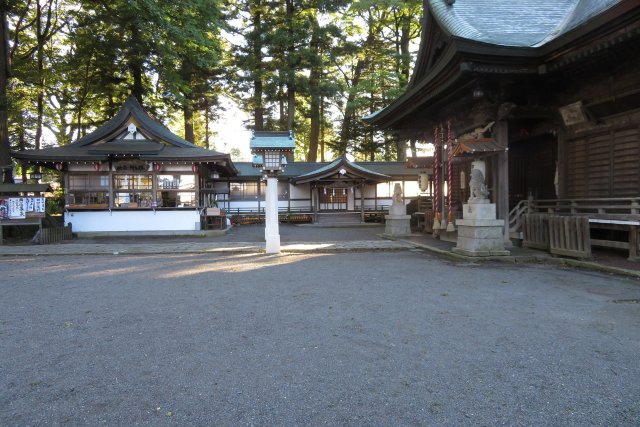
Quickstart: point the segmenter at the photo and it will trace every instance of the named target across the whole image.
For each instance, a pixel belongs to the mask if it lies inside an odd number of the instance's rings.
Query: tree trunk
[[[131,31],[131,48],[129,62],[129,66],[133,79],[133,85],[131,95],[135,97],[141,105],[143,102],[144,91],[143,82],[143,58],[142,58],[140,34],[135,22],[133,22],[130,29]]]
[[[44,86],[45,82],[44,71],[44,36],[42,28],[42,7],[39,1],[36,4],[36,30],[37,48],[36,55],[38,79],[37,94],[37,98],[36,102],[37,106],[36,119],[35,142],[35,149],[40,149],[43,126],[44,106]]]
[[[307,161],[316,163],[319,143],[321,115],[320,106],[322,101],[320,91],[320,81],[322,73],[322,55],[319,44],[320,32],[319,24],[316,17],[314,17],[312,35],[310,44],[312,52],[314,56],[311,68],[309,80],[310,102],[310,136],[307,157]]]
[[[210,120],[209,101],[209,97],[205,95],[204,101],[205,123],[205,143],[206,149],[210,150],[210,135],[209,124]]]
[[[401,21],[401,27],[400,50],[401,58],[400,81],[402,87],[407,86],[410,76],[410,65],[411,61],[410,50],[411,18],[406,12],[402,14]]]
[[[189,142],[194,143],[195,139],[194,131],[193,110],[193,105],[192,101],[188,95],[183,104],[184,125],[185,133],[185,139]]]
[[[325,134],[324,119],[325,111],[324,104],[325,104],[323,99],[321,97],[320,108],[320,115],[321,119],[320,126],[320,160],[321,162],[325,162]]]
[[[261,9],[262,5],[260,0],[256,0],[252,10],[253,19],[253,47],[254,67],[253,71],[254,81],[253,83],[254,87],[253,101],[254,107],[254,130],[259,131],[264,130],[264,114],[263,99],[262,62],[262,30],[261,19],[262,21]]]
[[[287,51],[287,57],[288,69],[286,70],[287,74],[287,130],[293,130],[295,123],[295,97],[296,93],[295,76],[295,59],[294,61],[295,48],[293,38],[294,37],[293,26],[294,9],[293,0],[286,0],[286,23],[289,36]]]
[[[8,81],[10,77],[10,67],[8,51],[8,30],[7,15],[8,9],[7,0],[0,0],[0,97],[0,162],[1,182],[6,183],[13,183],[13,169],[10,152],[10,144],[8,132],[8,106],[7,91]]]
[[[344,155],[347,151],[350,140],[353,134],[352,129],[355,118],[356,111],[354,104],[357,93],[357,87],[360,83],[362,72],[368,64],[371,59],[366,57],[364,58],[359,58],[356,64],[348,94],[347,101],[345,107],[343,122],[341,127],[338,148],[338,155]],[[363,46],[363,52],[375,42],[375,32],[373,26],[370,24],[368,34]]]
[[[407,145],[406,140],[402,139],[397,139],[396,141],[397,153],[397,161],[405,161],[406,159],[406,151]]]

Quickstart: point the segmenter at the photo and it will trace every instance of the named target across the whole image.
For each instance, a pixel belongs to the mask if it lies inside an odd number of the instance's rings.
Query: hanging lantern
[[[100,171],[101,169],[101,162],[95,162],[93,166],[95,171]]]
[[[198,171],[198,165],[194,164],[191,167],[191,169],[193,173],[197,173]]]
[[[162,164],[158,163],[155,163],[154,165],[154,169],[156,172],[160,172],[162,169]]]
[[[63,163],[59,162],[58,161],[55,165],[56,170],[58,171],[62,171],[63,167],[64,167]]]

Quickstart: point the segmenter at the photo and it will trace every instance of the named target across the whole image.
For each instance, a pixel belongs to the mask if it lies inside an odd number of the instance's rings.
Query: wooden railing
[[[557,215],[587,215],[589,218],[600,219],[640,220],[640,198],[587,198],[585,199],[551,199],[547,200],[533,199],[528,202],[528,206],[529,212],[551,213]]]
[[[590,257],[590,245],[629,250],[629,259],[638,259],[640,251],[639,241],[640,231],[640,198],[608,198],[528,200],[521,201],[509,214],[509,228],[512,235],[519,234],[525,246],[543,248],[549,245],[552,253],[574,256]],[[573,218],[569,223],[561,218]],[[593,239],[588,235],[593,232]],[[626,235],[626,241],[621,239]],[[611,234],[608,230],[616,232]]]

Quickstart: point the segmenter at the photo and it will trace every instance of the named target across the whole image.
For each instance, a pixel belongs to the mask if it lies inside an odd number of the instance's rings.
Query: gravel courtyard
[[[573,425],[637,425],[640,415],[640,282],[631,279],[541,265],[454,263],[417,251],[396,251],[270,256],[259,254],[136,256],[65,256],[0,258],[0,426],[51,426],[356,425]]]

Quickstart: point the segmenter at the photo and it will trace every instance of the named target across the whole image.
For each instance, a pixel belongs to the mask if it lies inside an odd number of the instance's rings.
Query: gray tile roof
[[[199,147],[181,138],[174,134],[157,120],[148,115],[135,98],[129,97],[124,104],[121,110],[111,119],[93,132],[65,146],[44,148],[39,150],[28,150],[12,153],[13,157],[21,160],[42,162],[75,161],[102,161],[114,156],[135,156],[141,160],[154,161],[184,161],[199,162],[222,161],[226,162],[224,168],[228,174],[234,175],[236,170],[229,155]],[[132,122],[136,124],[137,130],[145,139],[122,139],[127,133],[127,125]]]
[[[449,6],[445,0],[431,0],[429,4],[432,14],[441,27],[452,36],[495,45],[521,47],[538,47],[583,24],[595,16],[624,0],[458,0]]]
[[[355,168],[372,173],[387,176],[383,179],[406,177],[412,177],[416,174],[415,170],[409,169],[405,166],[405,162],[352,162]],[[283,179],[291,179],[306,175],[323,171],[330,169],[335,162],[289,162],[284,171],[280,176]],[[238,177],[247,177],[256,178],[261,175],[260,169],[252,167],[251,162],[236,162],[234,164],[238,170]]]
[[[293,150],[295,147],[295,141],[292,132],[280,132],[258,131],[254,131],[250,143],[250,149],[255,150],[274,148],[280,149]]]

